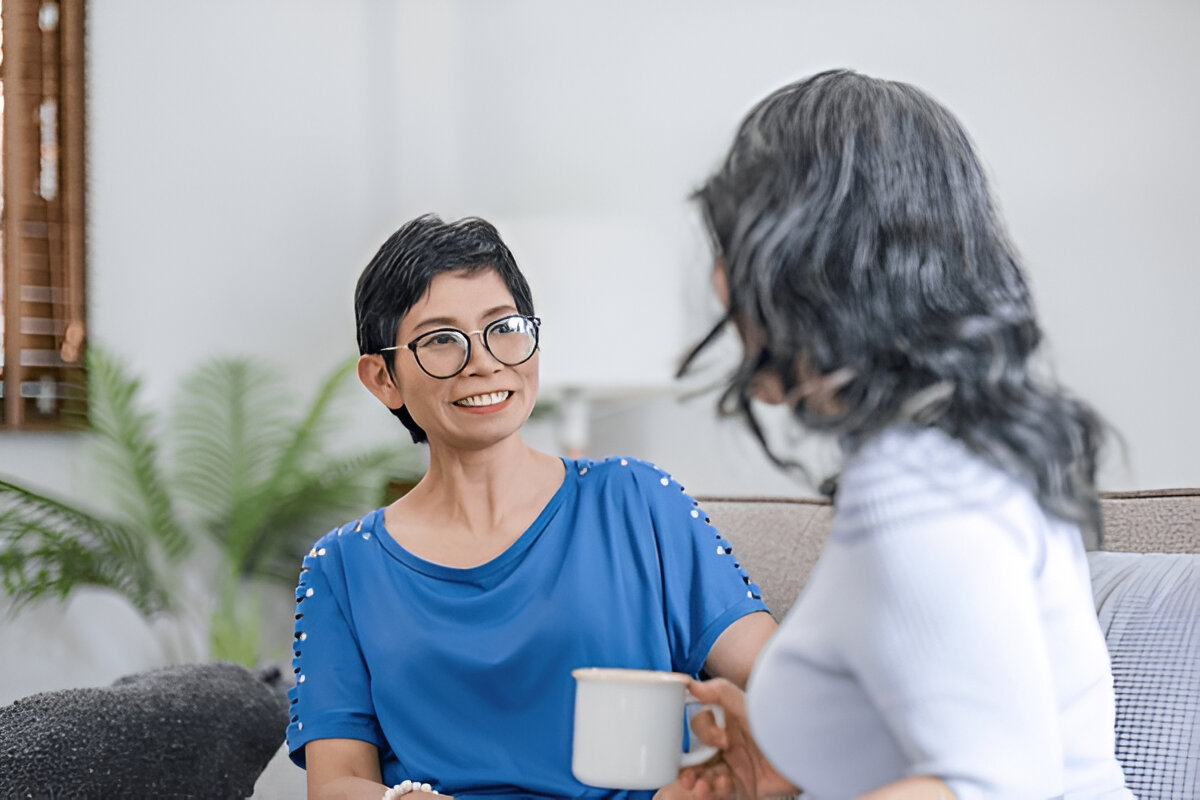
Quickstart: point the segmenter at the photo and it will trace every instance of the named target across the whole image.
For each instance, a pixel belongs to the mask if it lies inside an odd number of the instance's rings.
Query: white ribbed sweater
[[[831,536],[802,595],[758,660],[749,685],[748,700],[752,732],[771,763],[815,800],[849,798],[905,776],[932,775],[947,781],[960,800],[979,798],[1131,798],[1114,755],[1114,697],[1107,651],[1095,616],[1085,553],[1076,526],[1045,514],[1028,488],[977,457],[939,430],[897,428],[876,436],[848,460],[842,473]]]

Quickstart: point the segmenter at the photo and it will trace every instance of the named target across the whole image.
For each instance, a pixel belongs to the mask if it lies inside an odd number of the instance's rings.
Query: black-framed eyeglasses
[[[469,362],[471,353],[471,338],[479,333],[487,351],[500,363],[509,366],[517,366],[529,360],[537,349],[539,341],[540,318],[517,313],[493,321],[481,330],[469,332],[450,327],[438,329],[424,333],[405,345],[381,348],[380,352],[407,349],[412,351],[419,367],[432,378],[447,379],[460,373]]]

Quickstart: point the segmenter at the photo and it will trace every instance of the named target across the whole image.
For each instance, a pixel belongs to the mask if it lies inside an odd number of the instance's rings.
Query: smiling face
[[[398,328],[392,373],[389,377],[381,355],[365,355],[359,360],[359,379],[390,409],[403,405],[428,436],[432,447],[446,446],[466,450],[481,449],[515,434],[533,410],[538,388],[538,353],[520,365],[506,366],[490,354],[477,332],[499,319],[518,312],[512,295],[497,271],[488,269],[472,272],[459,271],[440,274],[433,279],[427,292],[401,320]],[[445,379],[431,377],[419,365],[408,343],[433,330],[453,327],[470,334],[470,358],[460,373]]]

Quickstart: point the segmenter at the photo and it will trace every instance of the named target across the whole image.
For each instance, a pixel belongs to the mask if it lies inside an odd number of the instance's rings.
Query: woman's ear
[[[356,369],[358,377],[362,384],[388,408],[394,410],[404,405],[401,393],[395,384],[386,366],[383,356],[378,354],[363,354],[358,360]]]

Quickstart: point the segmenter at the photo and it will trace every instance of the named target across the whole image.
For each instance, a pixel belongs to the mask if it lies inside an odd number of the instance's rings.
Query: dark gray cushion
[[[242,798],[252,794],[256,780],[282,742],[288,721],[288,704],[278,669],[255,672],[234,664],[216,663],[170,667],[122,678],[109,687],[76,689],[37,694],[0,708],[0,798],[100,798],[139,797],[170,798]]]
[[[1140,800],[1170,800],[1200,797],[1200,555],[1147,553],[1089,552],[1096,611],[1110,652],[1115,685],[1117,753],[1130,787]]]

